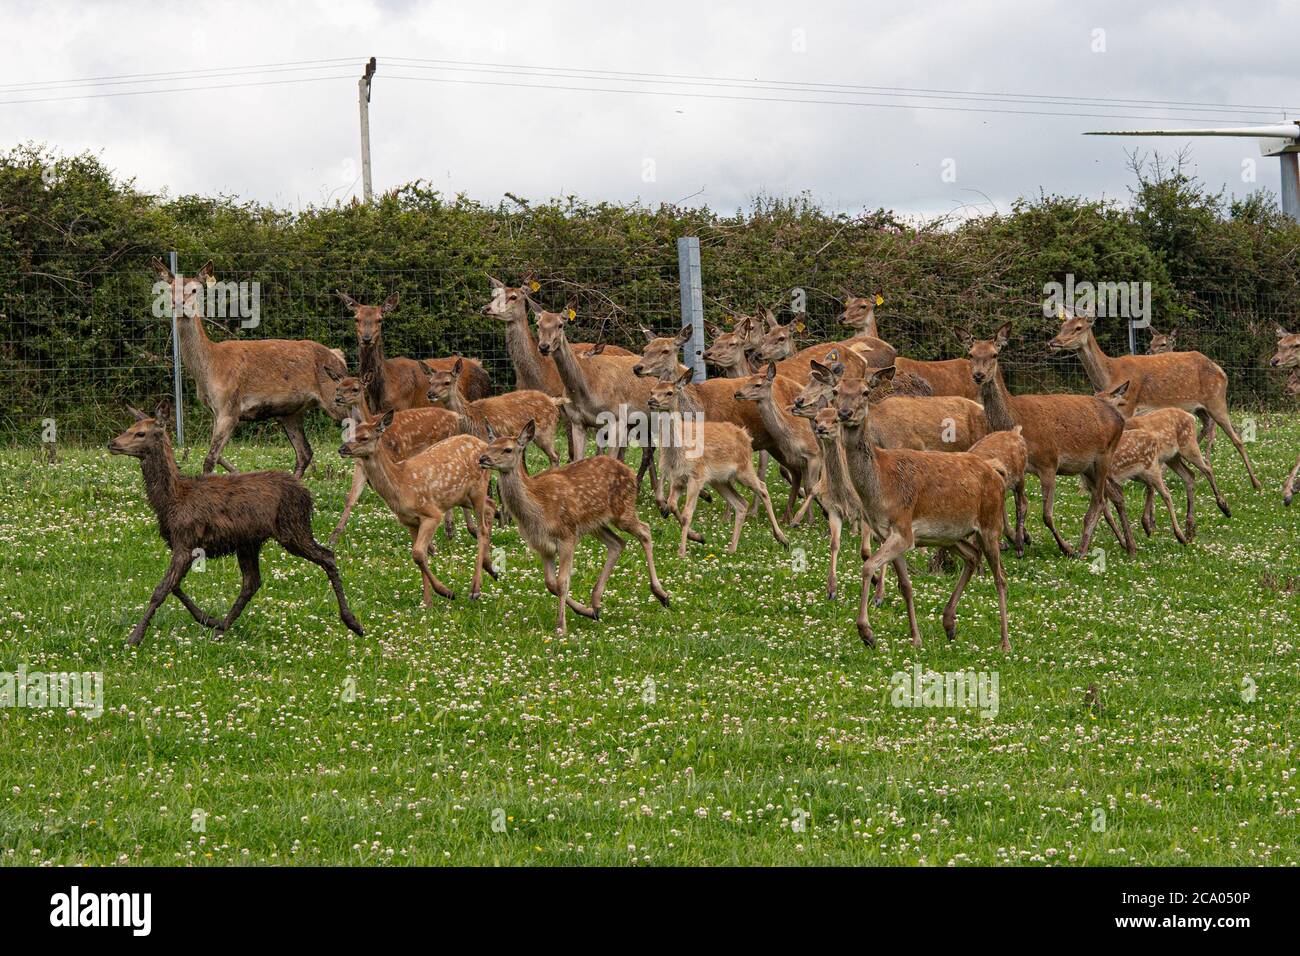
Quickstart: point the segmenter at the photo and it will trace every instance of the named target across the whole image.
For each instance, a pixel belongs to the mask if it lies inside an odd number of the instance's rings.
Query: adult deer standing
[[[919,544],[955,549],[965,564],[943,613],[943,626],[950,641],[956,637],[956,606],[982,555],[992,571],[998,597],[1002,650],[1010,650],[1006,609],[1006,583],[999,547],[1005,516],[1005,493],[1002,477],[983,459],[967,452],[935,452],[877,448],[868,439],[869,395],[877,380],[893,375],[893,367],[873,372],[870,379],[842,379],[835,389],[835,401],[849,473],[872,529],[883,542],[864,564],[857,627],[861,638],[869,648],[876,643],[867,612],[872,578],[888,564],[894,568],[907,610],[913,646],[922,646],[905,554]]]
[[[786,521],[790,523],[800,491],[809,495],[819,482],[822,466],[819,445],[807,420],[793,415],[789,410],[801,389],[799,383],[777,374],[777,365],[771,362],[765,372],[744,379],[734,394],[737,400],[755,402],[768,433],[780,451],[780,457],[790,471],[791,481],[785,516]]]
[[[1043,521],[1065,555],[1073,557],[1087,554],[1097,520],[1102,516],[1102,495],[1112,495],[1125,528],[1121,541],[1131,554],[1134,549],[1122,495],[1114,494],[1107,481],[1111,461],[1125,424],[1116,409],[1089,395],[1009,395],[999,367],[999,354],[1009,341],[1010,323],[1003,324],[991,340],[977,340],[964,330],[962,336],[968,344],[973,381],[979,386],[989,430],[1011,430],[1019,423],[1028,449],[1028,470],[1039,478],[1043,497]],[[1054,524],[1054,505],[1057,475],[1087,475],[1092,490],[1078,552],[1061,537]],[[1018,515],[1016,537],[1023,536],[1023,516]]]
[[[1219,366],[1200,352],[1170,352],[1154,355],[1107,356],[1101,349],[1094,334],[1094,317],[1066,313],[1060,331],[1050,342],[1051,349],[1077,352],[1095,391],[1109,390],[1127,380],[1130,384],[1131,402],[1137,415],[1159,408],[1176,407],[1197,415],[1204,425],[1202,437],[1210,438],[1207,450],[1212,446],[1214,424],[1222,427],[1244,462],[1252,486],[1257,490],[1261,487],[1241,438],[1232,426],[1227,401],[1227,376]]]
[[[203,266],[195,277],[175,276],[159,258],[150,263],[159,280],[168,287],[172,307],[177,311],[177,326],[182,362],[195,381],[198,398],[212,413],[214,420],[209,450],[203,462],[203,474],[211,473],[218,463],[231,472],[237,471],[221,454],[239,422],[275,418],[282,424],[295,452],[295,477],[302,477],[313,457],[303,426],[303,417],[314,405],[339,421],[332,398],[335,389],[329,373],[346,375],[346,365],[327,347],[315,341],[270,339],[211,341],[204,330],[205,290],[215,280],[211,261]]]
[[[520,286],[508,286],[499,280],[489,276],[492,287],[492,299],[482,310],[484,314],[496,317],[506,324],[506,348],[516,373],[516,390],[533,389],[557,398],[565,396],[564,385],[552,357],[541,353],[530,326],[528,312],[530,304],[536,305],[530,297],[532,278],[526,276]],[[566,409],[564,413],[568,422],[569,444],[569,461],[575,461],[585,457],[585,427],[574,411]],[[626,349],[608,344],[604,353],[610,355],[632,355]],[[590,350],[593,343],[570,343],[571,350],[578,353]]]
[[[566,633],[566,606],[586,617],[599,620],[602,591],[626,543],[616,531],[623,530],[639,540],[645,552],[652,594],[667,608],[670,600],[656,576],[650,528],[638,518],[636,507],[637,481],[629,466],[612,457],[599,455],[530,476],[520,467],[526,446],[534,439],[532,422],[516,436],[494,437],[479,459],[480,467],[497,471],[503,500],[517,521],[522,537],[542,560],[547,588],[560,599],[556,631]],[[581,604],[569,595],[576,542],[588,534],[597,537],[607,548],[606,562],[592,591],[590,607]]]
[[[398,306],[399,296],[395,291],[379,306],[363,305],[341,290],[337,295],[354,316],[359,349],[359,375],[368,376],[367,397],[370,408],[376,413],[389,409],[398,410],[428,406],[427,380],[417,360],[403,357],[386,358],[383,336],[383,318]],[[463,361],[465,368],[459,387],[467,400],[472,401],[485,397],[489,393],[490,383],[486,373],[477,361],[456,356],[424,359],[426,364],[439,370],[449,368],[458,360]]]
[[[1292,334],[1280,326],[1276,326],[1277,344],[1276,352],[1269,362],[1273,368],[1300,369],[1300,334]],[[1295,481],[1300,468],[1300,457],[1298,457],[1284,484],[1283,491],[1285,505],[1290,505],[1293,495]],[[1289,379],[1287,390],[1291,393]],[[1293,370],[1292,379],[1296,375]]]
[[[152,418],[130,407],[136,422],[108,444],[109,453],[127,455],[140,460],[148,500],[157,517],[160,534],[172,552],[170,565],[127,643],[138,645],[158,607],[173,593],[200,624],[215,629],[214,637],[221,637],[232,625],[260,586],[260,551],[267,539],[275,538],[289,553],[322,566],[334,591],[343,623],[358,635],[365,633],[348,605],[332,552],[315,541],[311,531],[312,496],[299,479],[281,471],[263,471],[229,475],[181,476],[165,429],[166,413],[160,408]],[[243,579],[240,592],[223,621],[201,610],[180,587],[195,559],[214,559],[232,554],[238,557]]]

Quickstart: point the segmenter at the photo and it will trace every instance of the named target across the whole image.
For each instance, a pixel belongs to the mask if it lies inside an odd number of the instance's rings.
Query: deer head
[[[126,455],[142,459],[167,441],[166,432],[166,425],[169,415],[169,408],[164,404],[159,404],[152,417],[129,405],[126,407],[135,419],[134,423],[109,443],[107,447],[111,454]]]
[[[754,351],[754,357],[759,363],[780,361],[791,356],[795,351],[794,335],[795,329],[795,321],[782,326],[770,309],[763,309],[767,327]]]
[[[1277,341],[1277,350],[1270,362],[1271,367],[1284,368],[1291,368],[1300,366],[1300,334],[1293,334],[1289,333],[1279,325],[1276,329]]]
[[[845,368],[841,362],[833,361],[828,366],[813,359],[810,364],[810,375],[807,383],[793,401],[790,410],[791,414],[799,417],[812,418],[825,406],[830,402],[835,385],[843,375]]]
[[[854,330],[856,334],[876,337],[877,326],[874,311],[876,304],[874,296],[866,296],[862,297],[854,296],[846,291],[844,295],[845,308],[840,317],[841,324]]]
[[[346,376],[336,379],[334,402],[335,406],[344,411],[360,403],[373,376],[368,372],[359,377]],[[335,374],[326,369],[327,374],[333,379]]]
[[[209,281],[215,281],[213,263],[209,260],[195,276],[174,275],[162,260],[155,257],[150,262],[150,266],[158,281],[167,285],[171,309],[179,314],[191,317],[202,315],[202,310],[199,306],[200,297]]]
[[[348,309],[352,311],[355,321],[358,340],[362,346],[369,346],[379,341],[382,333],[382,323],[384,315],[396,308],[400,295],[395,291],[380,306],[370,306],[362,305],[343,291],[338,291],[338,296]]]
[[[574,303],[569,302],[561,312],[538,311],[536,315],[538,350],[542,356],[547,356],[558,350],[562,342],[567,343],[565,330],[571,314],[575,314]]]
[[[839,417],[839,409],[833,404],[828,404],[817,410],[813,417],[813,430],[818,437],[824,440],[832,442],[839,440],[841,431]]]
[[[765,372],[759,373],[746,378],[734,394],[735,400],[760,402],[771,397],[772,385],[777,373],[776,363],[769,363]]]
[[[531,274],[526,275],[519,286],[508,286],[496,277],[488,276],[492,286],[491,301],[481,309],[484,315],[494,316],[504,321],[527,321],[527,308],[531,300],[530,293],[534,280]]]
[[[1176,329],[1171,330],[1169,334],[1161,334],[1153,327],[1151,330],[1152,335],[1147,352],[1149,354],[1161,354],[1175,350]]]
[[[730,368],[742,364],[746,359],[747,337],[749,332],[748,319],[742,319],[727,333],[713,325],[707,325],[706,330],[713,342],[704,350],[703,356],[706,361],[725,368]]]
[[[375,454],[379,447],[382,434],[393,424],[394,410],[390,409],[381,416],[377,416],[368,420],[361,420],[361,415],[353,415],[354,426],[351,440],[343,443],[338,450],[341,457],[365,458]]]
[[[464,365],[462,358],[458,357],[450,370],[435,370],[424,362],[419,360],[419,366],[428,379],[429,386],[426,396],[431,403],[444,401],[457,385],[463,371]]]
[[[1049,343],[1049,348],[1054,351],[1078,351],[1086,347],[1095,319],[1090,315],[1075,315],[1062,310],[1063,323],[1059,332]]]
[[[679,407],[686,385],[691,381],[692,372],[688,370],[676,377],[669,375],[660,377],[659,381],[654,385],[647,400],[647,407],[657,411],[672,411]]]
[[[1012,324],[1008,322],[999,327],[992,340],[976,340],[968,331],[960,330],[959,337],[968,350],[972,371],[972,379],[977,385],[996,380],[998,372],[998,355],[1008,342]]]
[[[679,362],[679,350],[690,340],[693,331],[690,326],[684,326],[676,336],[657,337],[648,329],[642,330],[649,340],[639,360],[632,370],[636,375],[659,378],[676,373]]]
[[[1134,410],[1133,397],[1129,395],[1130,389],[1130,381],[1126,380],[1120,384],[1113,387],[1096,392],[1094,397],[1115,408],[1126,420],[1132,417]]]
[[[873,370],[867,378],[845,378],[840,380],[833,390],[833,401],[839,421],[843,424],[866,427],[869,416],[870,397],[873,389],[892,380],[895,373],[895,366],[889,366],[885,368]]]
[[[531,418],[516,437],[498,437],[489,424],[487,430],[488,445],[478,460],[479,467],[505,473],[512,472],[521,465],[527,445],[533,440],[536,430],[535,422]]]

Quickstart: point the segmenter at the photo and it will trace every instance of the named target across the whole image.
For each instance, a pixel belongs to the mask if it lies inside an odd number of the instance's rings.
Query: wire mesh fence
[[[0,380],[9,399],[0,418],[0,441],[37,444],[49,420],[57,423],[59,441],[96,444],[121,427],[124,403],[148,405],[172,395],[171,316],[160,309],[151,258],[167,259],[167,250],[137,250],[111,258],[63,256],[57,271],[36,260],[0,259]],[[377,303],[395,291],[400,303],[384,320],[383,339],[388,356],[468,355],[480,359],[496,392],[514,387],[503,322],[482,312],[492,293],[487,271],[469,256],[427,268],[358,269],[346,252],[326,256],[252,250],[215,257],[214,270],[220,281],[256,285],[258,321],[206,321],[211,339],[312,339],[343,350],[350,368],[357,368],[357,341],[353,317],[336,295],[343,290],[362,303]],[[1002,363],[1012,391],[1081,391],[1090,389],[1077,356],[1047,350],[1058,322],[1044,315],[1042,285],[978,296],[965,287],[927,291],[924,303],[887,289],[878,311],[880,334],[903,354],[924,360],[962,355],[957,330],[988,336],[1001,321],[1012,320],[1016,333]],[[576,341],[604,341],[639,350],[644,326],[664,335],[682,325],[678,262],[673,251],[633,263],[578,250],[555,249],[541,261],[497,261],[493,271],[511,284],[534,275],[537,301],[557,309],[572,300],[578,313],[570,337]],[[1290,298],[1253,289],[1204,291],[1188,281],[1179,288],[1178,349],[1204,351],[1230,375],[1230,401],[1237,407],[1266,408],[1287,405],[1282,375],[1267,368],[1276,326],[1295,326],[1295,308]],[[801,345],[846,336],[837,319],[843,306],[832,292],[853,280],[818,276],[818,289],[806,289]],[[710,294],[708,249],[702,261],[706,322],[726,328],[738,312],[753,312],[756,302],[726,302]],[[195,394],[193,377],[183,373],[188,443],[205,442],[210,419]],[[1095,325],[1101,347],[1111,355],[1128,351],[1127,321],[1102,318]],[[189,255],[179,271],[194,274],[207,257]],[[784,322],[790,318],[789,301],[773,303]],[[1151,331],[1137,331],[1138,352],[1145,350]],[[1166,333],[1171,326],[1157,315],[1152,324]]]

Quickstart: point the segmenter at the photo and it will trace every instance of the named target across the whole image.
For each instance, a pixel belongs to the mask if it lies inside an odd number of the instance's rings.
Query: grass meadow
[[[1297,862],[1299,669],[1296,660],[1299,508],[1284,509],[1278,490],[1300,444],[1295,420],[1261,417],[1251,451],[1266,489],[1253,493],[1229,443],[1221,438],[1212,459],[1234,517],[1221,517],[1205,484],[1198,485],[1198,536],[1188,548],[1177,545],[1159,508],[1156,533],[1129,559],[1100,523],[1105,562],[1066,560],[1041,526],[1036,484],[1030,480],[1030,547],[1023,561],[1007,556],[1012,653],[998,652],[996,599],[989,576],[974,579],[960,608],[957,640],[946,641],[938,619],[956,573],[928,571],[924,555],[911,555],[924,648],[912,648],[895,580],[873,617],[879,648],[864,649],[853,626],[860,569],[854,538],[841,553],[839,602],[824,597],[828,542],[824,519],[793,531],[787,553],[760,522],[748,524],[737,555],[722,552],[730,522],[719,498],[696,513],[709,542],[676,559],[677,525],[659,517],[646,486],[641,515],[653,524],[659,572],[674,602],[666,611],[650,598],[641,551],[629,545],[613,575],[599,623],[571,615],[567,638],[553,635],[557,602],[545,591],[540,565],[510,527],[493,532],[506,568],[478,602],[467,601],[474,542],[438,536],[433,568],[460,596],[423,609],[407,534],[367,490],[337,552],[349,598],[368,635],[358,640],[341,625],[323,572],[269,544],[263,555],[263,587],[226,638],[217,642],[170,598],[138,649],[123,644],[168,561],[134,459],[112,458],[102,448],[65,448],[52,466],[33,447],[0,450],[0,671],[103,671],[106,709],[97,720],[55,709],[0,708],[0,862],[21,865],[429,864],[659,865],[792,864],[1293,865]],[[996,716],[963,707],[893,707],[890,676],[913,669],[987,672],[999,680]],[[315,535],[324,541],[340,512],[351,471],[321,435],[308,482],[316,497]],[[240,586],[233,557],[191,573],[185,587],[204,609],[223,614]],[[240,467],[291,467],[292,451],[284,441],[227,448]],[[1077,541],[1085,501],[1071,478],[1058,488],[1058,522]],[[585,601],[605,550],[589,541],[579,551],[574,590]],[[203,449],[192,449],[182,470],[196,471]],[[1140,512],[1139,488],[1129,486],[1130,514]]]

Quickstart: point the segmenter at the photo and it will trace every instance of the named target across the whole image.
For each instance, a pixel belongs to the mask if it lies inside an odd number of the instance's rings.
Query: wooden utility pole
[[[368,109],[371,92],[371,82],[377,68],[376,58],[371,57],[359,82],[359,100],[363,193],[364,201],[368,204],[372,199],[372,182]]]

